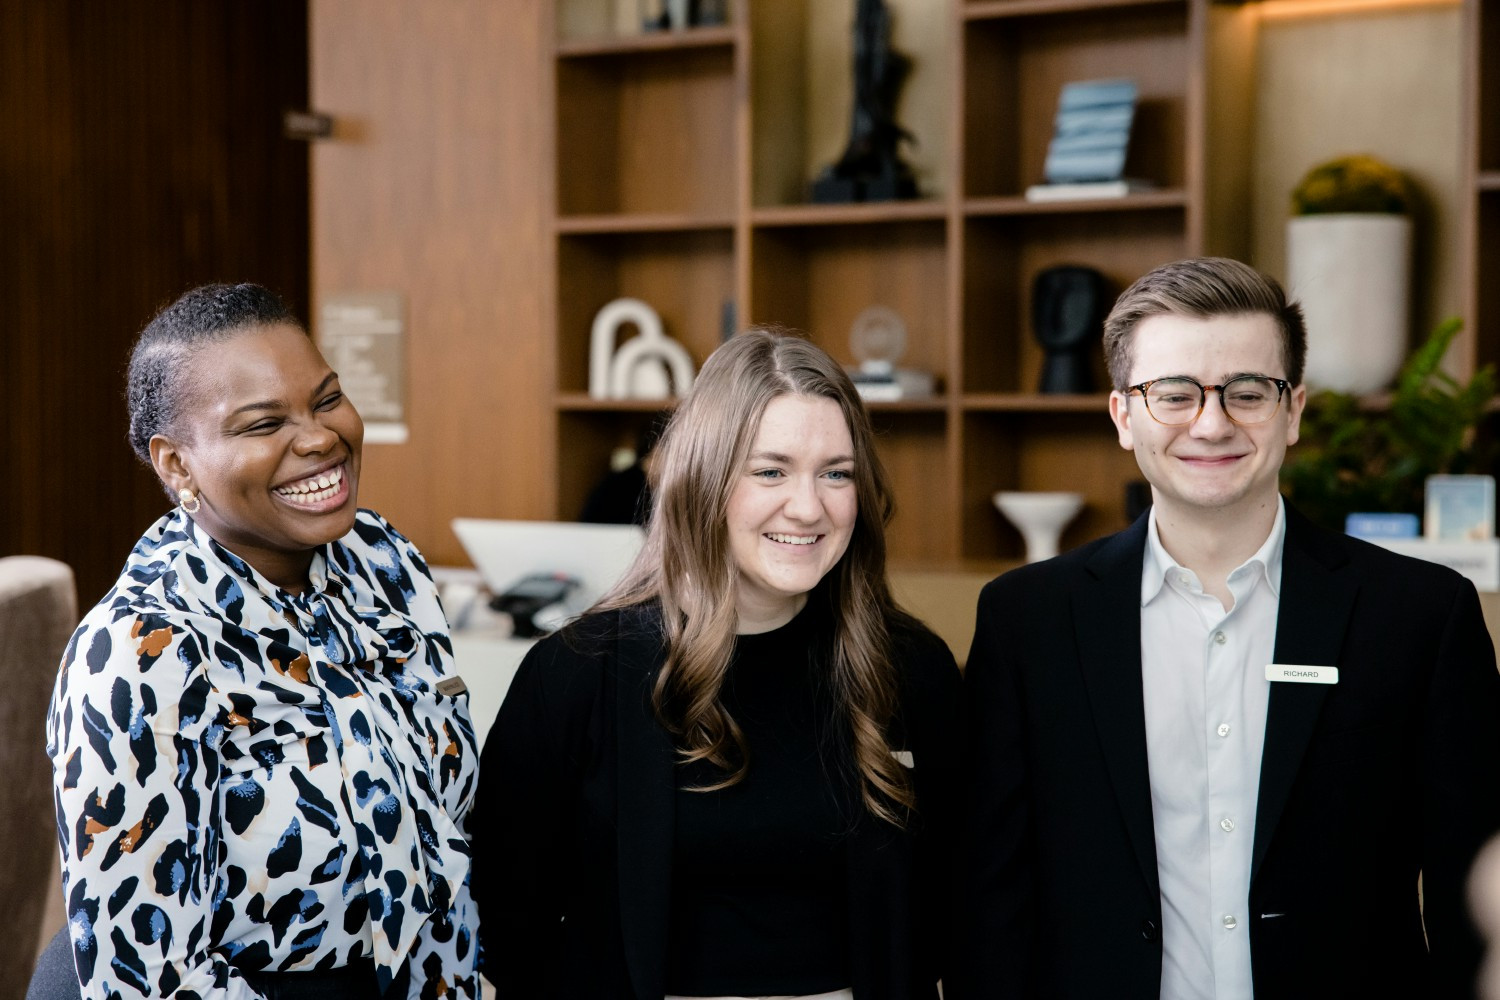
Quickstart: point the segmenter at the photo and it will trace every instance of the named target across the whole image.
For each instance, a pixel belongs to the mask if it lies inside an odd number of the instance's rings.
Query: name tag
[[[1264,670],[1267,681],[1280,682],[1324,684],[1336,684],[1338,680],[1338,669],[1330,666],[1268,664]]]
[[[456,696],[467,691],[466,685],[461,677],[456,675],[439,680],[435,687],[438,694],[445,696]]]

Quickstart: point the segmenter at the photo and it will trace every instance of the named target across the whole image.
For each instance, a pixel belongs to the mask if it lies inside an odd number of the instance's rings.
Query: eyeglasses
[[[1202,413],[1208,391],[1217,391],[1222,410],[1230,420],[1241,425],[1257,424],[1268,420],[1278,412],[1282,398],[1289,386],[1288,381],[1261,375],[1242,375],[1219,385],[1205,386],[1188,377],[1171,377],[1152,380],[1127,387],[1126,394],[1138,394],[1143,398],[1149,415],[1158,423],[1170,426],[1190,424]]]

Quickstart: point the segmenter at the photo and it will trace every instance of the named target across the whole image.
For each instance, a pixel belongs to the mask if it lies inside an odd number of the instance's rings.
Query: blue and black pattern
[[[87,615],[67,646],[48,721],[48,749],[53,765],[65,901],[83,995],[91,1000],[148,997],[256,998],[240,971],[323,969],[370,956],[383,985],[409,962],[412,997],[477,998],[475,914],[469,894],[468,817],[478,753],[464,695],[440,695],[436,683],[454,670],[451,641],[428,569],[413,546],[376,514],[361,510],[353,532],[314,555],[310,588],[297,596],[278,589],[208,537],[178,508],[158,522],[138,543],[114,589]]]

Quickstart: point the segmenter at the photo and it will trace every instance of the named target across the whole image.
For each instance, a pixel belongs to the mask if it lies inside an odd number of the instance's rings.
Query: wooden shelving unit
[[[1485,364],[1500,364],[1500,283],[1493,278],[1500,268],[1500,121],[1496,120],[1500,113],[1500,5],[1491,0],[1464,0],[1466,57],[1465,76],[1466,105],[1464,133],[1468,141],[1465,160],[1467,265],[1464,269],[1468,322],[1460,337],[1466,374]]]
[[[1043,359],[1030,334],[1031,285],[1039,270],[1062,263],[1094,266],[1118,289],[1158,263],[1201,252],[1243,252],[1211,234],[1209,206],[1223,202],[1225,192],[1209,189],[1207,163],[1234,158],[1211,121],[1225,105],[1210,88],[1239,86],[1234,59],[1218,65],[1214,47],[1237,35],[1218,26],[1244,12],[1200,0],[950,0],[943,48],[910,54],[941,71],[948,91],[944,169],[921,201],[836,206],[807,204],[809,102],[817,99],[807,63],[814,0],[737,0],[729,26],[647,35],[611,36],[611,0],[557,0],[553,330],[558,453],[557,516],[572,517],[614,449],[655,416],[656,403],[597,401],[586,396],[589,329],[597,309],[620,295],[642,298],[661,314],[668,331],[701,363],[728,328],[772,321],[802,330],[840,359],[851,363],[847,331],[862,308],[877,303],[896,309],[909,327],[907,365],[936,373],[941,389],[933,399],[871,405],[883,459],[895,477],[899,512],[891,534],[892,559],[909,565],[1016,559],[1023,545],[989,501],[999,489],[1066,489],[1084,492],[1088,507],[1063,539],[1066,547],[1124,526],[1124,485],[1139,474],[1107,420],[1102,362],[1093,395],[1046,397],[1035,392]],[[1114,200],[1032,204],[1023,195],[1040,178],[1060,88],[1067,80],[1132,76],[1142,94],[1127,175],[1152,180],[1157,189]]]

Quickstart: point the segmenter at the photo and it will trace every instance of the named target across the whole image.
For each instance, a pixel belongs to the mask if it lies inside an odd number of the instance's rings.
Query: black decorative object
[[[916,198],[918,190],[910,168],[898,155],[898,143],[912,135],[895,122],[894,111],[899,94],[910,68],[910,59],[890,47],[890,12],[883,0],[857,0],[854,30],[854,99],[849,143],[839,160],[825,168],[811,184],[811,198],[814,203],[842,203]]]
[[[1046,269],[1037,274],[1033,287],[1032,305],[1034,335],[1046,353],[1039,389],[1043,393],[1071,394],[1092,392],[1093,388],[1090,360],[1090,348],[1100,336],[1109,305],[1108,284],[1101,272],[1089,267],[1066,265]]]

